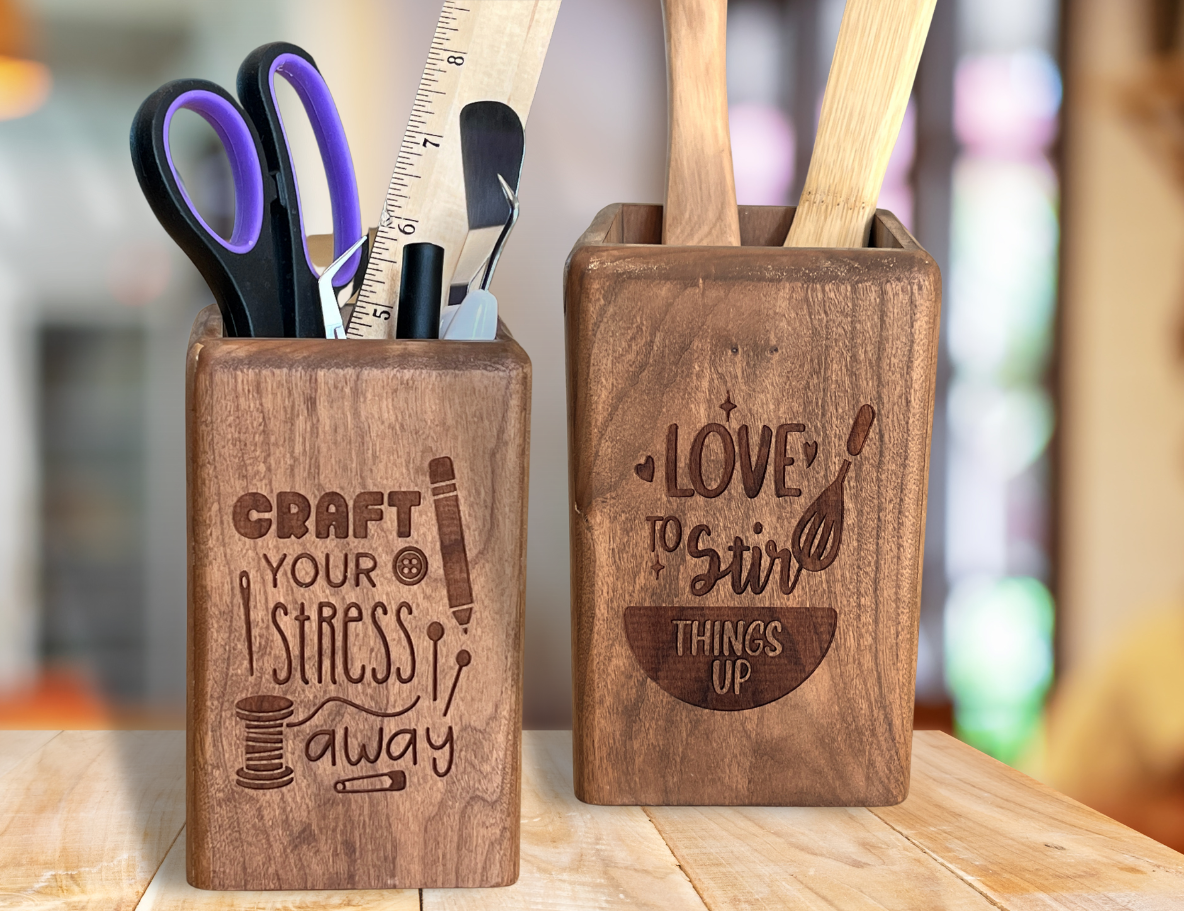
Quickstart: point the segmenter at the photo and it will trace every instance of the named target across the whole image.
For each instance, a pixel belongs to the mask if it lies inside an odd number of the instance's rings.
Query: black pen
[[[435,339],[439,337],[440,312],[443,284],[444,249],[438,245],[424,242],[409,244],[404,247],[395,337],[402,339]]]

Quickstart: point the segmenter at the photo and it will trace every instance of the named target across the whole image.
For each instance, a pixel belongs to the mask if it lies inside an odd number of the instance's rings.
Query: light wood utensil
[[[668,151],[663,233],[664,245],[740,246],[740,235],[728,122],[726,74],[726,0],[663,0],[668,76]]]
[[[937,0],[847,0],[823,101],[816,142],[799,205],[784,245],[790,247],[861,247],[866,245],[890,155],[897,139]]]

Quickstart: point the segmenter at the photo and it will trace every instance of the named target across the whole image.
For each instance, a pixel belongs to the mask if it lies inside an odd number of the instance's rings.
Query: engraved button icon
[[[411,586],[419,583],[425,578],[428,568],[427,558],[423,551],[413,546],[407,546],[397,552],[393,561],[393,571],[398,580],[405,585]]]

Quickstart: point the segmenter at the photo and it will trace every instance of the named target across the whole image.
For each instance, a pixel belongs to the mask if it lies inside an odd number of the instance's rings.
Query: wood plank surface
[[[531,732],[524,734],[521,875],[517,884],[506,888],[469,890],[423,890],[423,911],[455,911],[545,909],[623,908],[660,911],[703,910],[705,906],[641,807],[596,807],[580,803],[573,795],[571,734],[565,731]]]
[[[870,811],[1001,907],[1013,911],[1060,909],[1077,911],[1115,909],[1155,911],[1184,908],[1184,856],[1060,794],[940,732],[915,733],[911,795],[902,805]]]
[[[295,911],[317,908],[379,911],[621,908],[727,911],[734,908],[901,909],[1143,911],[1184,907],[1184,857],[937,732],[918,732],[914,738],[912,790],[906,802],[893,808],[672,808],[598,807],[582,804],[572,796],[571,741],[568,732],[525,732],[524,743],[521,879],[507,888],[414,891],[210,892],[190,888],[185,879],[182,816],[183,738],[179,732],[63,732],[27,754],[0,777],[0,908],[137,909],[144,911]],[[0,732],[0,757],[12,756],[34,742],[23,732]]]
[[[886,911],[989,911],[996,906],[863,808],[770,808],[669,807],[646,810],[709,909],[880,909]]]
[[[34,730],[30,731],[0,731],[0,777],[2,777],[27,757],[41,748],[61,732],[54,730]]]
[[[134,908],[184,823],[184,734],[180,732],[85,732],[63,732],[13,767],[0,781],[0,907],[43,907],[113,911]]]
[[[274,892],[222,892],[199,890],[187,884],[185,869],[185,832],[182,831],[138,906],[137,911],[265,911],[341,911],[345,909],[365,909],[369,911],[419,911],[420,899],[418,890],[377,890]]]

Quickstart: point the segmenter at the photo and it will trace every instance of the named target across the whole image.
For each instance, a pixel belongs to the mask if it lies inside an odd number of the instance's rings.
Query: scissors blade
[[[318,285],[323,319],[325,327],[325,338],[330,339],[341,339],[346,337],[343,323],[333,284],[334,277],[356,252],[368,239],[368,235],[364,235],[324,270],[318,280]]]

